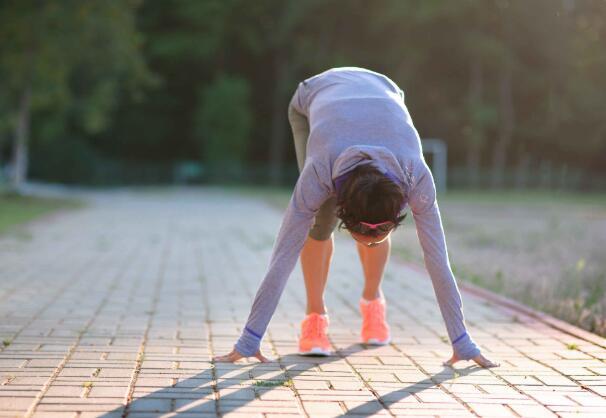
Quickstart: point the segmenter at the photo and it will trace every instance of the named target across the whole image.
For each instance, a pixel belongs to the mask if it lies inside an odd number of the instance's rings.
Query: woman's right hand
[[[218,362],[232,362],[232,363],[248,356],[244,356],[241,354],[234,348],[230,353],[222,356],[217,356],[213,357],[213,361]],[[262,354],[260,350],[251,357],[257,358],[260,362],[265,363],[271,361]]]

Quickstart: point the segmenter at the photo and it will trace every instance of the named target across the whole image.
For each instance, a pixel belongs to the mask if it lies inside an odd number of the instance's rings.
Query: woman
[[[227,355],[215,357],[215,361],[234,361],[251,355],[264,362],[269,360],[259,351],[261,339],[274,312],[285,285],[300,255],[307,296],[307,314],[301,325],[300,354],[330,355],[330,344],[327,337],[328,317],[322,300],[334,244],[333,233],[338,217],[356,242],[365,277],[365,284],[360,304],[363,321],[361,341],[368,344],[387,344],[392,336],[385,318],[386,302],[380,288],[383,271],[390,253],[391,235],[404,218],[402,212],[410,205],[429,273],[453,348],[453,355],[444,365],[452,365],[460,360],[473,360],[483,367],[498,366],[484,357],[465,329],[460,295],[449,264],[446,245],[432,175],[424,160],[419,137],[404,103],[404,92],[386,76],[363,68],[347,67],[328,70],[300,83],[290,103],[288,114],[293,133],[300,175],[284,217],[274,246],[268,271],[255,297],[247,323],[233,350]]]

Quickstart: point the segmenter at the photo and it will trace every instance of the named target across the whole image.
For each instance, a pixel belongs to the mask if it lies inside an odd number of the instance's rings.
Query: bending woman
[[[420,140],[404,102],[404,93],[396,84],[384,75],[363,68],[346,67],[328,70],[300,83],[289,105],[288,114],[293,134],[300,173],[274,245],[268,271],[257,292],[245,327],[233,350],[227,355],[215,357],[215,361],[235,361],[244,357],[254,356],[261,361],[269,361],[260,351],[260,343],[288,279],[300,255],[307,296],[307,313],[301,325],[299,348],[300,354],[329,355],[331,350],[327,335],[328,320],[323,295],[334,245],[333,231],[339,221],[356,242],[365,277],[360,309],[363,320],[360,339],[363,343],[380,345],[389,343],[391,336],[385,317],[386,302],[380,286],[384,268],[390,254],[391,234],[403,220],[407,206],[411,209],[429,273],[453,349],[453,356],[444,364],[451,365],[460,360],[472,360],[484,367],[498,366],[483,356],[467,331],[464,321],[461,297],[448,260],[446,244],[432,175],[423,157]]]

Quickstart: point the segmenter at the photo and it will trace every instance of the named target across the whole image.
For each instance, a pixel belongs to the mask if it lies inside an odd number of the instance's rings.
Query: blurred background
[[[23,179],[97,186],[133,184],[232,182],[291,184],[298,174],[285,109],[298,81],[334,66],[361,66],[386,74],[405,90],[407,104],[422,138],[441,138],[448,147],[449,186],[460,188],[524,188],[598,190],[606,189],[606,3],[601,0],[374,0],[260,0],[102,1],[50,0],[42,2],[6,0],[0,3],[0,156],[3,182],[17,186]]]
[[[503,293],[598,333],[606,334],[606,63],[606,2],[602,0],[150,0],[81,1],[77,0],[5,0],[0,3],[0,187],[7,196],[22,193],[28,182],[100,187],[143,185],[271,185],[276,192],[266,192],[265,198],[282,209],[298,174],[287,116],[287,104],[299,81],[334,66],[361,66],[386,74],[405,91],[407,105],[423,139],[440,139],[447,150],[447,177],[441,174],[437,181],[446,181],[449,192],[440,198],[453,266],[459,278]],[[5,197],[0,199],[0,230],[69,203]],[[406,228],[400,241],[395,243],[396,253],[412,262],[422,262],[413,228]],[[426,156],[436,175],[434,153]]]

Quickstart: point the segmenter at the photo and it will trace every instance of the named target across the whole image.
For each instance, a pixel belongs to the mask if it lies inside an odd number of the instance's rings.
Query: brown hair
[[[399,216],[406,195],[401,187],[383,174],[375,167],[369,164],[365,164],[355,168],[343,183],[337,197],[337,217],[341,219],[339,229],[343,228],[356,233],[356,227],[361,222],[377,223],[385,221],[393,221],[396,227],[400,225],[406,215]],[[373,236],[379,235],[378,230]]]

